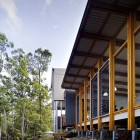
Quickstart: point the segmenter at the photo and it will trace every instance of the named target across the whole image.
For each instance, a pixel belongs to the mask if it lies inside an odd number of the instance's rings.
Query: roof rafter
[[[128,15],[130,11],[135,10],[133,8],[135,7],[131,8],[125,7],[124,6],[120,6],[112,4],[107,3],[105,2],[95,1],[93,2],[92,0],[91,5],[91,7],[94,9],[102,11],[109,12],[120,15],[124,15],[124,16]]]
[[[84,37],[94,39],[100,40],[109,41],[113,39],[113,37],[111,36],[109,36],[98,34],[86,32],[80,32],[81,37]]]
[[[88,53],[77,51],[76,50],[75,55],[80,56],[88,57],[97,58],[101,57],[101,55],[90,53]]]
[[[87,76],[85,75],[71,74],[66,74],[66,76],[75,77],[83,78],[87,78]]]

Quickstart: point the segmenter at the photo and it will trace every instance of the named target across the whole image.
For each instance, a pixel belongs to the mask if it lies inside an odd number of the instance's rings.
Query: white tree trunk
[[[2,135],[1,137],[2,130],[2,126],[0,122],[0,140],[2,140]]]
[[[5,130],[6,140],[8,140],[7,127],[8,126],[7,123],[7,117],[5,107],[4,109],[4,118]]]
[[[2,120],[1,116],[2,114],[0,112],[0,140],[2,140],[2,121],[1,118]]]
[[[24,140],[24,108],[21,113],[21,119],[22,117],[21,122],[21,130],[22,140]]]
[[[11,109],[12,107],[12,125],[13,137],[14,137],[14,106],[13,103]],[[14,139],[15,138],[13,138],[13,139]]]

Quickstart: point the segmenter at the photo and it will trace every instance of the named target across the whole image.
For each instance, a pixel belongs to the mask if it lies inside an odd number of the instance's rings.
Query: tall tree
[[[8,41],[7,37],[2,33],[0,33],[0,73],[2,71],[4,62],[4,58],[8,58],[7,51],[6,53],[6,48],[13,48],[14,46],[14,44],[13,43]],[[0,115],[0,140],[1,140],[1,135],[2,137],[1,133],[2,131],[1,116],[1,112]],[[2,99],[1,95],[0,96]]]
[[[52,54],[48,51],[50,50],[43,50],[40,48],[36,50],[35,50],[34,54],[30,53],[28,54],[29,62],[29,68],[30,72],[33,76],[33,79],[39,84],[38,87],[39,87],[38,90],[39,103],[40,107],[40,125],[41,123],[41,115],[42,99],[43,95],[42,97],[41,86],[41,85],[43,81],[42,76],[46,71],[47,73],[49,63],[50,63],[51,58]]]
[[[14,46],[14,44],[13,43],[8,41],[7,37],[2,33],[0,33],[0,73],[2,70],[4,61],[4,57],[8,57],[8,55],[6,49],[7,48],[13,48]]]
[[[28,94],[30,90],[29,81],[29,79],[27,65],[28,60],[23,50],[22,49],[19,49],[12,51],[12,58],[9,58],[9,59],[5,68],[10,75],[11,77],[12,75],[12,81],[14,84],[14,88],[15,86],[14,91],[15,95],[18,99],[18,102],[20,102],[20,106],[21,120],[21,139],[24,140],[24,129],[25,113],[25,101],[26,97]]]

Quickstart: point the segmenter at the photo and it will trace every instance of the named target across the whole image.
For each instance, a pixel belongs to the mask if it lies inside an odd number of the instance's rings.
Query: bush
[[[77,132],[73,131],[72,131],[68,132],[68,133],[66,137],[69,138],[76,137],[77,136]]]

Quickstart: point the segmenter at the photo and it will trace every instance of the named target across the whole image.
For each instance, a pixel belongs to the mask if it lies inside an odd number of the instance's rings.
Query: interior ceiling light
[[[103,96],[108,96],[108,94],[109,93],[105,92],[104,91]]]
[[[115,86],[114,90],[117,91],[117,88]]]

